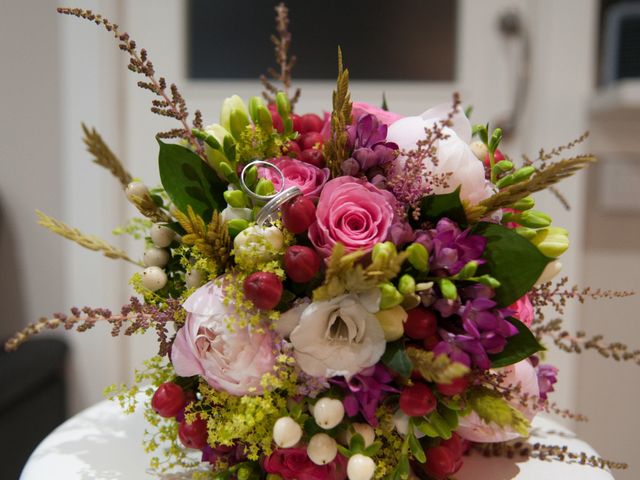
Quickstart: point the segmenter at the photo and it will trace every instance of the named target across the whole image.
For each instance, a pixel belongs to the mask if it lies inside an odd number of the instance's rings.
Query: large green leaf
[[[420,203],[420,218],[421,222],[428,221],[435,223],[442,218],[446,217],[462,225],[466,225],[467,221],[464,209],[460,199],[460,186],[455,191],[445,194],[425,196]]]
[[[211,218],[215,210],[221,210],[225,204],[223,196],[226,186],[217,176],[213,170],[196,154],[187,148],[176,144],[168,144],[158,140],[160,148],[159,157],[159,171],[162,184],[167,194],[180,211],[186,212],[189,205],[207,223]]]
[[[478,275],[488,274],[497,279],[501,285],[496,290],[495,298],[499,306],[509,306],[530,290],[543,271],[546,266],[552,259],[545,256],[530,242],[512,230],[497,224],[483,222],[478,224],[473,233],[481,235],[488,239],[483,257],[487,262],[478,269]]]
[[[506,319],[513,324],[518,330],[517,334],[507,339],[507,343],[502,352],[489,356],[491,360],[491,366],[494,368],[503,367],[514,364],[544,349],[537,340],[529,328],[518,320],[510,317]]]
[[[398,340],[393,342],[387,343],[385,352],[381,360],[384,365],[401,375],[408,378],[410,376],[412,369],[412,364],[405,350],[404,344],[403,340]]]

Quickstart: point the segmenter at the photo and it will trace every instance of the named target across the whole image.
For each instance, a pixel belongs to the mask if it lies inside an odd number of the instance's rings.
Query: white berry
[[[313,415],[317,425],[324,429],[330,429],[339,425],[343,418],[345,413],[342,401],[326,397],[317,401],[313,410]]]
[[[187,288],[196,288],[201,286],[204,282],[204,276],[202,272],[195,268],[193,268],[187,272],[185,276],[185,281]]]
[[[155,266],[150,266],[143,270],[142,275],[142,285],[146,288],[152,291],[156,291],[162,288],[166,285],[167,281],[167,276],[163,269],[159,267]]]
[[[144,264],[149,267],[152,266],[160,267],[164,267],[168,262],[170,257],[169,253],[166,249],[156,248],[158,247],[153,247],[148,249],[144,252],[143,259]]]
[[[349,480],[369,480],[373,477],[375,470],[375,462],[370,457],[360,454],[355,454],[349,458],[347,466],[347,473]]]
[[[333,461],[337,454],[337,442],[331,437],[324,433],[317,433],[310,440],[307,449],[307,454],[312,461],[314,463],[318,465],[324,465]]]
[[[128,200],[135,204],[136,199],[140,199],[144,198],[149,195],[149,191],[146,185],[140,182],[130,182],[125,189],[125,194]]]
[[[489,152],[487,147],[483,142],[479,141],[475,141],[470,144],[471,149],[474,154],[479,160],[484,161]]]
[[[369,424],[363,423],[355,423],[351,425],[354,431],[352,434],[351,429],[347,430],[346,442],[349,446],[351,438],[354,434],[359,434],[364,438],[365,447],[369,446],[374,442],[375,438],[375,432],[373,428]]]
[[[162,248],[166,248],[172,243],[175,238],[175,232],[168,227],[158,224],[154,224],[151,228],[150,235],[153,242],[156,247]]]
[[[275,443],[282,448],[290,448],[296,445],[300,440],[303,434],[302,429],[298,423],[290,417],[280,417],[275,423],[273,429],[273,438]]]

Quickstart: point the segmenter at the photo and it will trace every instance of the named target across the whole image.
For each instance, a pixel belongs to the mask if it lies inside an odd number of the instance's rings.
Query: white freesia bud
[[[341,400],[325,397],[318,400],[314,406],[313,415],[317,425],[324,429],[330,429],[336,427],[341,422],[344,417],[345,410]]]
[[[347,475],[350,480],[369,480],[373,477],[375,470],[375,462],[370,457],[360,454],[355,454],[349,458],[347,466]]]
[[[365,443],[365,447],[370,446],[375,440],[375,432],[373,428],[369,424],[363,423],[355,423],[351,425],[351,426],[356,433],[352,433],[350,429],[347,430],[346,442],[348,446],[354,434],[360,434],[363,438]]]
[[[167,281],[167,276],[163,269],[159,267],[155,266],[150,266],[143,270],[142,275],[142,285],[146,288],[152,291],[156,291],[162,288],[166,285]]]
[[[290,448],[296,445],[300,440],[303,434],[302,429],[298,423],[290,417],[280,417],[275,423],[273,429],[273,438],[275,443],[282,448]]]
[[[193,268],[187,272],[185,276],[185,281],[187,288],[195,288],[199,287],[205,283],[205,280],[203,272],[195,268]]]
[[[236,208],[228,206],[222,210],[220,215],[222,219],[225,223],[231,220],[236,219],[243,219],[249,221],[251,221],[253,217],[253,213],[251,209],[247,208]]]
[[[222,147],[224,138],[231,135],[229,131],[225,129],[222,125],[218,124],[212,124],[205,127],[204,131],[215,138]]]
[[[534,285],[537,286],[544,283],[551,281],[562,269],[562,264],[559,260],[554,260],[547,264],[545,268],[540,276]]]
[[[399,408],[394,414],[392,418],[392,422],[397,431],[403,436],[407,434],[409,427],[409,417],[403,413]],[[421,438],[426,435],[416,427],[414,425],[413,430],[416,438]]]
[[[141,199],[149,195],[149,191],[147,186],[141,182],[134,181],[134,182],[129,183],[125,189],[125,194],[128,200],[134,203],[136,198]]]
[[[153,247],[146,250],[143,255],[143,262],[146,266],[151,267],[149,266],[164,267],[168,262],[170,257],[169,252],[165,249]]]
[[[254,225],[245,229],[236,236],[234,240],[234,254],[237,263],[241,265],[253,265],[270,261],[276,259],[282,252],[284,244],[284,240],[282,232],[275,226],[266,227]]]
[[[318,465],[324,465],[333,461],[337,454],[337,443],[332,437],[324,433],[317,433],[310,440],[307,449],[307,454],[312,461],[313,462]]]
[[[483,142],[479,141],[475,141],[470,144],[471,149],[474,154],[479,160],[484,161],[489,152],[487,147]]]
[[[169,246],[174,240],[176,235],[174,231],[168,227],[160,224],[154,224],[151,228],[150,233],[151,239],[155,246],[159,248],[165,248]]]

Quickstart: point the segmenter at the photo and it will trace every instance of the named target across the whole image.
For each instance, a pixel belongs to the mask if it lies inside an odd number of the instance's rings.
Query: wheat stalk
[[[109,170],[120,182],[123,188],[126,188],[128,184],[132,182],[132,176],[126,170],[121,162],[104,141],[100,134],[93,128],[89,129],[84,123],[81,123],[84,134],[83,140],[87,148],[87,151],[93,155],[93,162]]]
[[[113,259],[121,259],[138,266],[145,266],[141,263],[133,260],[122,250],[109,244],[103,240],[96,236],[84,234],[79,230],[68,225],[63,222],[45,214],[40,211],[36,211],[38,218],[38,223],[42,226],[57,234],[86,248],[93,251],[100,251],[107,257]]]

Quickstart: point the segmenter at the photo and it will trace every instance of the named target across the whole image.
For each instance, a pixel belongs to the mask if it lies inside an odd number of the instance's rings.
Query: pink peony
[[[309,229],[309,238],[321,256],[327,257],[336,243],[341,242],[347,251],[354,251],[359,249],[370,250],[378,243],[387,240],[394,217],[393,198],[391,192],[383,191],[364,180],[346,176],[336,178],[328,182],[321,193],[316,212],[316,220]]]
[[[288,157],[282,157],[270,161],[281,170],[285,178],[285,189],[294,186],[298,186],[304,195],[315,201],[319,198],[322,188],[329,178],[330,173],[328,168],[321,169],[313,165]],[[271,181],[278,192],[281,187],[281,177],[272,168],[260,168],[260,176],[265,178]]]
[[[280,475],[285,480],[324,480],[329,479],[342,480],[346,479],[346,467],[347,461],[345,457],[340,454],[331,462],[325,465],[316,465],[309,458],[304,448],[289,448],[287,449],[277,449],[269,456],[264,459],[263,468],[268,473]]]
[[[392,124],[404,116],[388,111],[386,111],[380,108],[364,102],[353,102],[352,109],[352,115],[355,122],[362,116],[368,114],[372,114],[377,118],[379,122],[388,126]]]
[[[528,295],[524,295],[508,308],[516,312],[512,316],[516,318],[529,327],[531,326],[534,316],[534,309]]]
[[[527,359],[506,367],[497,369],[496,372],[505,375],[501,384],[511,390],[518,385],[520,386],[520,396],[527,395],[530,399],[526,406],[522,405],[517,395],[510,402],[512,406],[520,411],[530,422],[537,413],[535,398],[540,397],[537,373],[530,361]],[[486,423],[474,410],[459,419],[459,425],[456,431],[462,438],[474,442],[486,443],[510,441],[521,436],[510,427],[500,427],[494,422]]]
[[[182,305],[188,313],[185,324],[178,332],[171,351],[171,360],[177,375],[187,377],[200,374],[212,387],[238,396],[259,394],[263,391],[260,382],[263,374],[271,372],[275,362],[274,348],[272,334],[252,332],[247,328],[235,328],[232,333],[228,327],[235,313],[233,305],[224,305],[223,276],[197,289]]]

